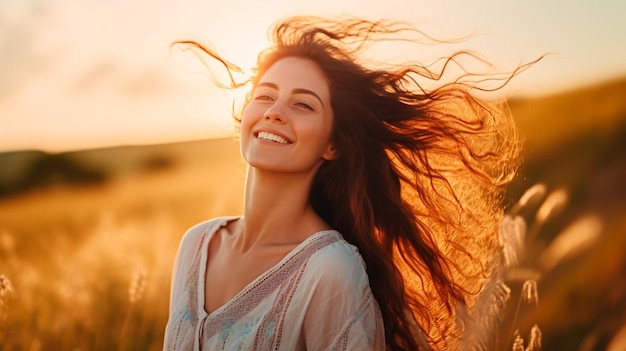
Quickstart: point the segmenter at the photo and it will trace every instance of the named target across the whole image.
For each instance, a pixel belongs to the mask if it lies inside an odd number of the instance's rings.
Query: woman
[[[191,228],[182,240],[174,271],[169,321],[166,329],[165,350],[246,350],[406,350],[455,348],[462,338],[463,318],[470,318],[479,291],[490,270],[489,261],[496,253],[502,186],[510,180],[517,166],[518,142],[507,109],[475,98],[470,92],[475,87],[461,80],[427,91],[418,85],[419,78],[438,76],[421,65],[404,65],[396,69],[378,69],[361,64],[359,55],[369,43],[389,39],[403,31],[412,31],[399,24],[349,19],[335,21],[298,17],[285,20],[274,27],[274,45],[259,55],[257,69],[239,121],[241,154],[248,164],[243,217],[213,219]],[[217,59],[230,70],[237,68],[195,42],[183,42]]]

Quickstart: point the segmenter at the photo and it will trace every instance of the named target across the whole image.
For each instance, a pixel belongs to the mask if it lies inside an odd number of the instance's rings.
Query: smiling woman
[[[171,302],[164,349],[397,350],[457,349],[463,334],[462,316],[472,316],[477,297],[491,270],[489,264],[497,255],[497,234],[502,212],[499,201],[504,185],[510,180],[518,164],[519,142],[506,106],[476,99],[470,73],[428,91],[416,83],[421,79],[437,79],[443,75],[416,63],[385,69],[363,65],[360,54],[367,45],[402,38],[402,34],[416,31],[400,23],[346,18],[335,20],[298,16],[280,22],[273,29],[273,45],[259,54],[255,75],[248,81],[236,82],[237,67],[196,42],[183,42],[225,65],[233,89],[251,83],[238,123],[241,152],[248,165],[243,215],[209,220],[193,227],[182,238],[172,280]],[[453,64],[460,55],[452,55],[446,61]]]

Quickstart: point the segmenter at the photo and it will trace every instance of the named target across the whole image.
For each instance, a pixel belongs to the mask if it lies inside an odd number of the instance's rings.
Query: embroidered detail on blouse
[[[302,276],[306,268],[306,260],[292,276],[288,284],[282,286],[274,303],[271,310],[264,316],[263,321],[257,333],[254,344],[254,350],[278,350],[279,348],[285,319],[285,315],[289,307],[294,294],[298,287]]]
[[[347,350],[350,333],[353,326],[361,319],[371,306],[373,297],[372,295],[367,295],[356,314],[354,318],[350,323],[350,325],[345,328],[339,338],[338,341],[332,349],[332,351],[343,351]]]
[[[337,237],[331,230],[319,233],[308,239],[306,245],[300,250],[288,256],[258,279],[255,284],[248,287],[223,306],[212,313],[207,318],[204,334],[206,338],[210,338],[222,329],[223,325],[237,321],[247,314],[290,278],[293,280],[284,289],[288,291],[281,290],[279,294],[285,302],[290,301],[292,296],[283,296],[291,293],[297,288],[297,284],[310,256],[320,249],[337,241]],[[199,264],[194,264],[194,269],[190,274],[189,284],[194,284],[197,280]],[[190,300],[197,305],[198,299],[197,298]],[[298,275],[298,279],[294,281],[294,274]],[[283,313],[289,305],[285,304]],[[273,306],[282,305],[277,303]]]

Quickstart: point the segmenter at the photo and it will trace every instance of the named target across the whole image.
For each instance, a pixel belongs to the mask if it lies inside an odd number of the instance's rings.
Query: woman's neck
[[[315,212],[309,204],[309,195],[313,177],[308,174],[301,174],[271,173],[249,168],[246,183],[243,225],[243,230],[235,242],[240,250],[245,251],[256,245],[294,244],[302,241],[315,232],[328,227]]]

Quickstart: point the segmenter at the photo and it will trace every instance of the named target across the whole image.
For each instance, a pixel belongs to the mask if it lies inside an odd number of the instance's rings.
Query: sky
[[[427,62],[458,49],[470,49],[492,62],[494,70],[507,71],[547,53],[545,58],[517,77],[501,93],[506,97],[547,95],[626,76],[626,0],[581,1],[559,0],[452,0],[432,1],[410,0],[321,0],[309,1],[275,0],[0,0],[0,152],[33,149],[56,152],[122,145],[164,143],[232,135],[229,96],[210,82],[203,67],[193,55],[170,47],[174,40],[192,39],[209,45],[226,57],[246,68],[251,66],[258,51],[268,45],[267,30],[275,21],[290,15],[314,15],[325,16],[350,15],[373,19],[385,18],[407,22],[431,36],[444,39],[469,37],[460,43],[422,46],[399,56]]]

